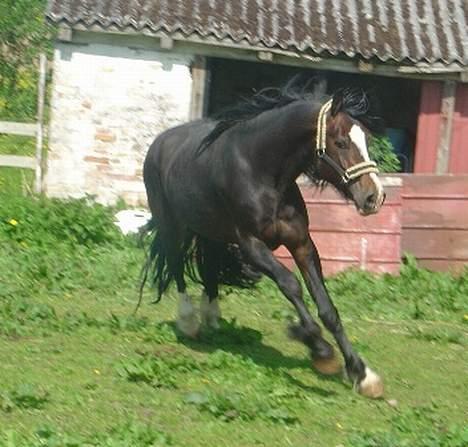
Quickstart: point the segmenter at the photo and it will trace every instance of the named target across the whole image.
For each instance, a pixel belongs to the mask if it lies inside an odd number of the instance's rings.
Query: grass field
[[[0,447],[33,446],[254,446],[461,447],[467,445],[467,318],[468,273],[457,278],[418,270],[410,261],[399,278],[371,276],[355,272],[330,280],[328,284],[354,345],[374,369],[385,377],[386,399],[373,402],[356,394],[343,379],[318,376],[311,368],[304,347],[287,339],[284,324],[294,316],[289,306],[269,280],[262,281],[255,290],[224,289],[222,298],[223,322],[220,331],[205,332],[197,342],[179,337],[173,325],[177,302],[173,291],[157,305],[150,305],[151,293],[147,291],[144,304],[135,318],[131,316],[136,301],[138,272],[144,256],[132,241],[116,237],[112,242],[91,243],[90,234],[83,234],[84,225],[69,230],[71,243],[62,235],[59,221],[40,216],[46,207],[59,220],[73,207],[8,199],[0,204]],[[90,215],[99,229],[99,213],[94,210]],[[82,220],[85,213],[78,207],[76,213]],[[199,290],[191,285],[192,295],[199,295]]]
[[[34,180],[34,172],[30,169],[23,169],[4,167],[0,167],[0,193],[7,194],[17,194],[32,191]],[[35,139],[30,137],[24,137],[0,134],[0,155],[17,155],[32,156],[35,152]]]

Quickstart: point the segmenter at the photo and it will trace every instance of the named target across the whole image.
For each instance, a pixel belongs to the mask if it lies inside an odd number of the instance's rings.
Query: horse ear
[[[343,89],[339,89],[333,94],[332,101],[331,112],[332,116],[336,116],[342,109],[343,107],[344,97],[344,93]]]

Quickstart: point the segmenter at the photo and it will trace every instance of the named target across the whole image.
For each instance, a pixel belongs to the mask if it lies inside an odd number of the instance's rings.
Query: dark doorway
[[[420,81],[363,74],[353,74],[331,71],[317,70],[266,63],[241,61],[229,59],[211,58],[208,63],[210,78],[207,107],[208,115],[212,115],[237,102],[243,97],[249,96],[265,87],[278,87],[284,84],[295,75],[299,74],[303,75],[304,79],[315,78],[319,81],[325,81],[327,92],[331,93],[338,88],[348,86],[362,87],[378,100],[380,112],[385,121],[388,135],[401,162],[403,171],[408,172],[412,171],[420,96]]]

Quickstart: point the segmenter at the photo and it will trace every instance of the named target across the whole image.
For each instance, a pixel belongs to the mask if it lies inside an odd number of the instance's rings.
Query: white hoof
[[[201,299],[201,304],[200,308],[201,318],[202,325],[215,329],[219,329],[219,320],[221,317],[221,312],[219,306],[219,301],[217,298],[210,301],[209,297],[203,292]]]
[[[189,295],[185,293],[179,293],[180,298],[178,312],[177,326],[180,331],[187,336],[191,338],[196,338],[198,334],[200,326],[197,314],[195,308]]]
[[[358,384],[357,388],[360,394],[375,399],[383,397],[384,391],[384,387],[382,379],[373,371],[367,367],[365,369],[365,376],[363,380]]]

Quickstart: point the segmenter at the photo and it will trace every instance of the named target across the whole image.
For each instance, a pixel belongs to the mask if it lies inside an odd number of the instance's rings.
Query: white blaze
[[[353,124],[349,133],[351,141],[355,144],[359,151],[364,161],[371,161],[368,152],[365,133],[359,125]],[[383,199],[383,187],[381,183],[379,178],[376,173],[369,173],[370,177],[374,183],[376,187],[378,196],[375,204],[380,204]]]

